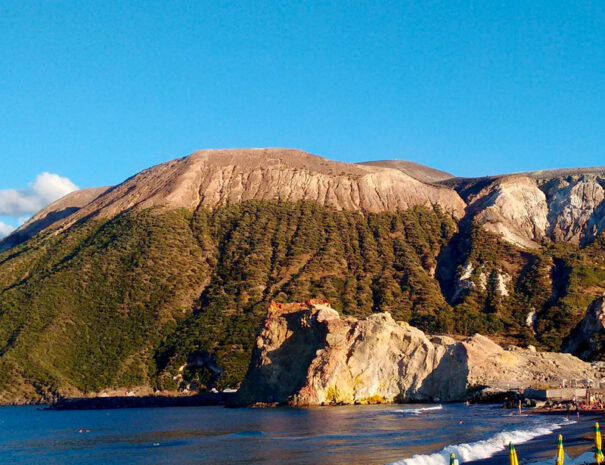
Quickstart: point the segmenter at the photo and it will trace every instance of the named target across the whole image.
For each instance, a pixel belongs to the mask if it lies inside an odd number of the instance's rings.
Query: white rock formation
[[[465,290],[472,289],[475,285],[472,280],[473,273],[475,269],[472,263],[468,262],[459,269],[453,296],[452,297],[452,301],[457,301]]]
[[[548,208],[545,195],[538,186],[535,180],[521,176],[510,176],[499,180],[489,185],[468,201],[472,202],[469,208],[474,215],[474,219],[488,231],[501,235],[503,239],[521,247],[536,248],[545,235],[548,224],[547,218]]]
[[[603,231],[604,219],[602,208],[605,197],[605,189],[595,180],[582,179],[576,182],[566,183],[567,185],[555,192],[549,205],[549,234],[555,241],[579,243],[585,237],[592,237],[598,233]]]
[[[503,272],[498,272],[497,277],[497,288],[496,290],[499,295],[503,297],[508,297],[510,293],[509,292],[509,286],[512,281],[512,277],[508,274]]]
[[[397,400],[432,401],[438,399],[443,401],[464,400],[472,391],[487,387],[499,389],[558,386],[562,379],[593,378],[597,376],[592,366],[569,354],[539,353],[529,349],[505,350],[484,336],[477,335],[459,342],[445,336],[431,337],[405,323],[396,323],[388,313],[374,314],[362,320],[340,316],[325,302],[311,301],[305,304],[273,304],[270,308],[257,342],[250,368],[238,395],[240,404],[269,403],[288,403],[292,405],[316,405],[334,403],[361,403],[390,402]]]

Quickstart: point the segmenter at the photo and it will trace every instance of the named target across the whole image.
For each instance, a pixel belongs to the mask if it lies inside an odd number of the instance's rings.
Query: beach
[[[562,433],[565,453],[565,465],[577,465],[594,462],[592,455],[593,440],[592,433],[595,421],[601,423],[605,422],[605,416],[600,414],[594,414],[583,412],[578,419],[575,413],[569,415],[569,423],[565,422],[557,429],[548,434],[536,437],[524,443],[515,444],[520,464],[546,464],[554,465],[555,452],[558,435]],[[475,465],[500,465],[508,463],[509,452],[505,449],[488,458],[471,462]],[[566,419],[566,415],[560,415],[561,419]]]

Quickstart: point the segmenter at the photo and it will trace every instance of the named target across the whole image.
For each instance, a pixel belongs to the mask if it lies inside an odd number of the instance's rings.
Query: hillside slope
[[[560,350],[591,304],[605,293],[605,243],[598,220],[603,204],[598,202],[599,174],[579,175],[545,182],[526,176],[501,178],[453,188],[422,182],[396,168],[338,163],[298,151],[278,149],[204,151],[145,170],[115,187],[65,198],[47,212],[75,208],[71,214],[51,222],[27,241],[0,253],[0,402],[27,402],[118,387],[181,388],[237,386],[245,374],[258,327],[271,301],[284,302],[326,297],[341,314],[363,317],[383,310],[428,332],[468,335],[478,332],[492,335],[498,342],[535,345],[540,349]],[[590,357],[603,358],[598,351]]]
[[[386,167],[397,169],[418,180],[425,183],[438,183],[455,177],[452,174],[442,171],[423,165],[409,161],[401,160],[381,160],[359,163],[362,165]]]

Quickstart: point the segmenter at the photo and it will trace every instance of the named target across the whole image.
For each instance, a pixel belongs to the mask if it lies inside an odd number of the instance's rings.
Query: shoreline
[[[563,435],[563,440],[566,464],[589,463],[579,458],[588,451],[592,454],[592,430],[595,421],[605,422],[605,415],[596,413],[582,412],[578,421],[575,412],[569,416],[570,423],[562,425],[548,434],[536,437],[520,444],[514,444],[520,464],[537,464],[545,462],[554,464],[555,452],[559,433]],[[509,457],[508,448],[498,452],[489,458],[466,462],[475,465],[500,465],[508,463]],[[567,416],[561,414],[562,420]]]

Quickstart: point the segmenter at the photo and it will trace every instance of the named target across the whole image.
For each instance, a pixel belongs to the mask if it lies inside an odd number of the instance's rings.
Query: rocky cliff
[[[540,242],[546,239],[556,242],[586,243],[605,231],[605,168],[594,168],[544,171],[471,179],[456,178],[442,179],[441,184],[454,188],[469,206],[467,217],[474,219],[488,230],[499,234],[506,240],[516,245],[531,248],[537,248]]]
[[[505,240],[516,245],[530,248],[535,247],[546,237],[548,208],[545,195],[539,188],[536,182],[531,178],[519,176],[512,176],[498,180],[483,188],[476,194],[468,197],[470,216],[486,230],[499,235]]]
[[[346,404],[403,401],[462,401],[473,392],[486,387],[500,389],[558,386],[563,379],[595,378],[597,374],[591,365],[568,354],[539,353],[532,349],[511,348],[506,350],[484,336],[478,335],[458,341],[446,336],[429,336],[406,323],[395,322],[388,313],[378,313],[361,320],[350,317],[342,317],[324,301],[309,301],[304,304],[272,304],[259,334],[249,370],[238,394],[239,404],[272,403],[287,403],[291,405],[320,405],[334,403]]]

